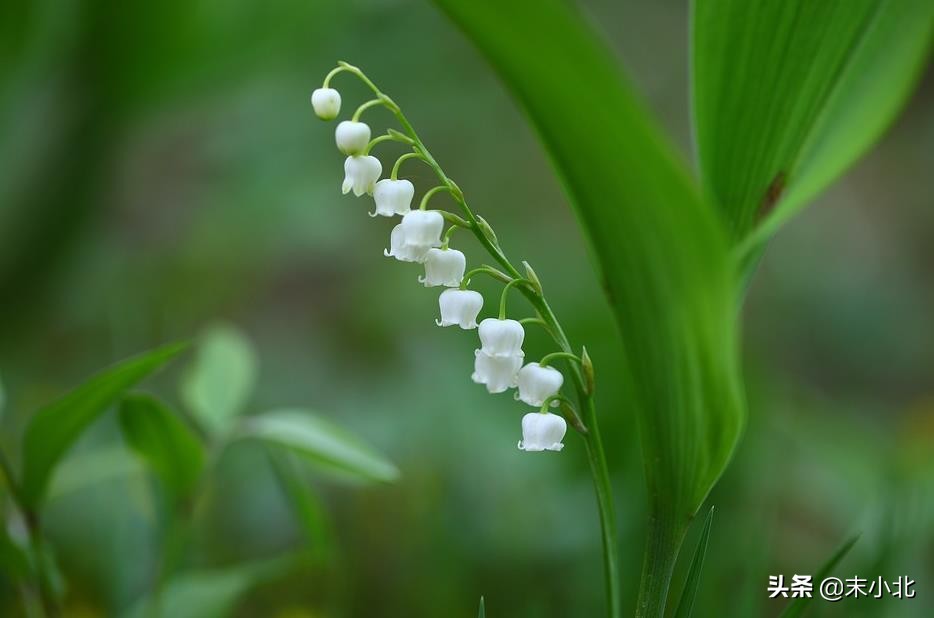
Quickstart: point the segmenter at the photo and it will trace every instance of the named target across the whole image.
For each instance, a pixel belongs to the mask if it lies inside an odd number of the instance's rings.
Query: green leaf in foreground
[[[751,243],[763,240],[865,152],[891,122],[907,98],[924,65],[934,30],[934,4],[929,0],[788,0],[772,2],[750,2],[746,0],[693,0],[693,103],[698,155],[703,179],[717,200],[734,239],[740,241],[766,217]]]
[[[485,603],[484,598],[485,597],[481,596],[480,601],[478,613],[478,618],[485,618]]]
[[[473,1],[435,0],[482,50],[521,104],[549,152],[588,239],[620,331],[623,367],[601,369],[602,375],[622,382],[630,403],[622,413],[638,415],[651,514],[638,614],[658,617],[663,611],[673,565],[687,526],[728,462],[743,425],[745,412],[738,378],[734,278],[727,242],[713,208],[703,201],[683,164],[678,160],[621,72],[610,51],[570,4],[562,0]],[[629,448],[628,435],[607,436],[607,448]]]
[[[819,586],[821,581],[825,579],[837,565],[847,554],[859,539],[860,534],[855,534],[842,544],[835,552],[821,567],[814,575],[812,580],[815,587]],[[780,615],[780,618],[796,618],[803,615],[813,599],[813,597],[799,597],[791,601]]]
[[[31,419],[26,428],[23,445],[23,470],[20,490],[23,503],[28,508],[34,507],[41,501],[54,468],[63,455],[87,426],[121,397],[124,392],[161,367],[185,348],[185,344],[171,344],[124,361],[97,375],[62,398],[38,411]]]
[[[692,614],[697,591],[699,587],[699,583],[708,544],[714,511],[714,507],[711,507],[706,518],[686,579],[680,600],[673,618],[689,618]]]
[[[217,324],[208,329],[199,341],[196,354],[181,383],[181,396],[189,411],[212,433],[222,433],[230,428],[235,418],[242,412],[255,384],[257,369],[257,364],[252,345],[240,331],[231,326]]]
[[[122,431],[128,445],[141,456],[169,490],[177,495],[183,495],[194,486],[200,474],[204,457],[202,445],[187,424],[165,405],[150,395],[133,394],[125,397],[120,406],[119,417]]]
[[[326,420],[306,410],[284,409],[270,412],[248,419],[242,426],[239,437],[257,439],[274,447],[285,448],[297,454],[310,463],[347,473],[365,480],[389,482],[398,479],[399,471],[395,466],[357,438]]]

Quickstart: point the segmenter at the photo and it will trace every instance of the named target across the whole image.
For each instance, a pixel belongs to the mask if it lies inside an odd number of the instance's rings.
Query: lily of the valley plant
[[[537,409],[522,416],[519,449],[528,452],[561,451],[568,423],[583,436],[595,485],[601,523],[607,589],[612,607],[619,608],[617,543],[608,474],[593,401],[594,369],[585,348],[577,355],[545,297],[539,278],[525,260],[522,273],[507,257],[489,223],[471,210],[459,186],[446,175],[398,106],[357,67],[342,62],[325,77],[322,87],[312,92],[311,101],[316,115],[325,121],[339,117],[342,99],[338,91],[329,85],[335,76],[346,72],[360,79],[375,95],[357,107],[350,120],[340,121],[335,130],[336,147],[346,156],[342,193],[373,197],[372,217],[402,217],[389,233],[389,246],[383,254],[402,262],[423,264],[425,274],[417,280],[427,287],[441,287],[437,325],[478,331],[480,346],[475,352],[472,380],[494,394],[516,389],[515,399]],[[483,264],[468,270],[465,253],[452,247],[453,233],[459,229],[470,231],[499,267]],[[417,191],[412,182],[399,176],[403,162],[414,159],[432,168],[438,183],[423,190],[416,210],[411,207]],[[473,278],[484,275],[504,283],[496,314],[477,321],[485,303],[482,295],[469,287]],[[538,361],[527,362],[524,350],[525,326],[542,326],[558,348],[542,356]],[[370,127],[361,120],[365,111],[378,106],[388,109],[399,123],[399,130],[393,128],[374,138]],[[381,178],[385,167],[371,152],[376,145],[387,141],[403,143],[412,149],[395,160],[387,178]],[[535,315],[517,319],[507,314],[507,298],[513,287],[523,295],[535,309]],[[448,193],[460,209],[460,214],[429,208],[430,200],[441,192]],[[564,362],[576,402],[562,393],[566,376],[550,363]]]

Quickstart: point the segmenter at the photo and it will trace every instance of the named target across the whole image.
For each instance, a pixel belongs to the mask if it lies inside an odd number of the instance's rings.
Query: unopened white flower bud
[[[483,305],[483,298],[481,294],[473,290],[464,290],[449,288],[440,293],[439,302],[441,318],[435,322],[442,327],[458,325],[463,329],[472,329],[477,328],[476,319]]]
[[[532,406],[541,407],[546,400],[559,392],[564,380],[563,375],[556,369],[550,366],[541,366],[535,362],[531,362],[521,368],[517,375],[518,399]]]
[[[414,192],[414,186],[410,181],[405,179],[400,180],[384,179],[376,183],[374,190],[375,210],[370,216],[385,216],[404,215],[410,211]]]
[[[413,210],[404,215],[401,224],[405,232],[405,241],[409,244],[427,248],[440,246],[442,233],[444,225],[444,218],[440,213],[433,211]]]
[[[440,286],[457,287],[461,284],[466,269],[466,260],[464,254],[458,250],[430,248],[426,254],[424,262],[425,268],[425,275],[419,278],[419,282],[428,287]]]
[[[330,88],[318,88],[312,92],[311,101],[316,115],[323,120],[331,120],[337,117],[340,111],[341,101],[341,96],[337,90]]]
[[[564,417],[547,412],[533,412],[525,415],[522,420],[522,432],[523,438],[518,444],[518,449],[526,451],[560,451],[564,446],[561,441],[566,433],[567,425]]]
[[[509,319],[486,318],[479,324],[479,335],[483,351],[490,356],[513,356],[517,354],[522,354],[521,348],[524,340],[524,328],[518,321]]]
[[[352,190],[355,196],[360,196],[366,193],[372,193],[375,185],[382,172],[382,165],[376,157],[370,156],[348,156],[344,163],[345,177],[342,186],[342,191],[344,195]]]
[[[475,350],[475,369],[471,377],[474,382],[485,385],[489,393],[493,394],[503,392],[510,388],[515,387],[517,373],[522,364],[523,357],[521,353],[509,356],[492,356],[481,350]]]
[[[336,144],[339,150],[346,155],[358,155],[363,153],[366,149],[370,141],[371,133],[369,126],[365,123],[353,121],[342,121],[337,126],[335,133]]]

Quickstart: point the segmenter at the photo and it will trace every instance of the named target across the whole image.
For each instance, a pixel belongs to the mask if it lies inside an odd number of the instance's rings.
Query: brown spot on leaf
[[[769,215],[783,194],[786,187],[787,179],[787,174],[784,172],[779,172],[770,183],[763,197],[759,211],[759,220],[763,219]]]

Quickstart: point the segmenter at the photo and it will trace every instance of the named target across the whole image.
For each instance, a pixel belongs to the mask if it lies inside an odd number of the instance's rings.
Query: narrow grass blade
[[[485,603],[484,598],[485,597],[481,596],[480,601],[478,614],[478,618],[485,618]]]
[[[706,518],[690,568],[686,578],[680,601],[674,614],[674,618],[690,618],[692,613],[708,544],[714,511],[714,507],[711,507]]]
[[[829,559],[825,562],[814,576],[812,581],[815,587],[819,586],[821,581],[828,576],[837,565],[847,554],[859,539],[860,535],[856,533],[841,545]],[[808,608],[813,600],[813,597],[800,597],[791,601],[786,607],[780,615],[780,618],[796,618],[801,616]]]

